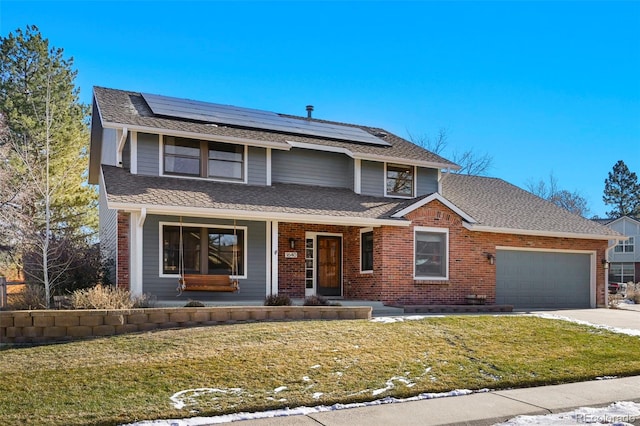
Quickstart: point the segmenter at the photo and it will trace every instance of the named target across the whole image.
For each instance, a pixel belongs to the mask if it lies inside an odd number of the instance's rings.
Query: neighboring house
[[[605,225],[623,235],[628,237],[628,239],[619,241],[608,254],[609,268],[609,282],[616,283],[640,282],[640,221],[626,215],[616,219],[597,219],[598,223]]]
[[[100,186],[100,243],[104,255],[115,260],[115,282],[135,294],[149,293],[161,300],[199,299],[204,301],[259,300],[276,292],[300,298],[310,295],[382,301],[388,304],[462,304],[470,293],[486,295],[488,303],[512,304],[516,307],[592,307],[605,305],[605,253],[609,240],[620,236],[615,231],[574,215],[500,179],[456,175],[445,171],[458,169],[458,165],[382,129],[321,120],[302,117],[97,87],[94,91],[90,157],[89,182]],[[239,292],[198,291],[181,293],[176,289],[181,275],[191,282],[210,284],[214,289],[230,277],[239,283]]]

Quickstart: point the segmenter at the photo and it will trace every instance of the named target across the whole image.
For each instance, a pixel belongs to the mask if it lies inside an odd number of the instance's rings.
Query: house
[[[628,237],[628,239],[621,240],[608,252],[609,272],[608,276],[611,283],[617,283],[640,282],[640,221],[635,218],[628,216],[623,216],[616,219],[601,219],[595,220],[599,223],[605,225],[623,235]]]
[[[96,87],[94,91],[90,154],[89,182],[100,186],[100,238],[103,255],[113,260],[116,284],[136,294],[149,293],[161,300],[241,301],[263,299],[266,295],[280,293],[295,297],[314,295],[351,299],[383,301],[388,304],[462,304],[470,293],[485,295],[488,303],[512,304],[516,307],[592,307],[605,305],[605,255],[609,240],[619,237],[616,231],[571,214],[500,179],[452,174],[459,166],[383,129],[314,119],[310,105],[303,117],[128,91]],[[184,277],[186,290],[197,288],[216,291],[181,291]]]

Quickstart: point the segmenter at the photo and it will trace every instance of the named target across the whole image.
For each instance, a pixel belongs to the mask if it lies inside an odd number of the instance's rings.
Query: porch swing
[[[232,256],[231,275],[214,275],[192,274],[185,274],[184,261],[183,224],[181,216],[180,221],[179,248],[179,263],[178,296],[184,291],[232,292],[239,292],[239,283],[236,277],[238,258],[238,246],[236,222],[234,218],[234,245],[232,248]]]

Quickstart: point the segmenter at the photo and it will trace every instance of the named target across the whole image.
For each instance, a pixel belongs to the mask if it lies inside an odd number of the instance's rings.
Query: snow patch
[[[387,397],[369,402],[342,404],[338,403],[330,406],[323,406],[309,407],[303,406],[299,407],[249,413],[243,412],[211,417],[196,417],[184,419],[174,419],[145,421],[123,425],[127,426],[201,426],[226,423],[237,421],[303,415],[347,409],[381,405],[391,403],[414,401],[446,397],[457,396],[472,394],[473,391],[465,389],[458,389],[449,392],[437,393],[423,393],[413,397],[400,399],[391,397]],[[314,395],[322,396],[317,393]]]
[[[408,316],[402,316],[376,317],[369,321],[375,322],[387,324],[401,322],[416,320],[420,320],[428,318],[443,318],[443,315],[410,315]]]
[[[564,425],[571,424],[598,424],[621,425],[629,425],[640,418],[640,403],[630,402],[616,402],[606,407],[600,408],[582,407],[569,412],[535,416],[518,416],[496,426]]]
[[[198,388],[194,389],[183,390],[176,393],[171,396],[170,399],[176,409],[182,409],[188,405],[196,405],[198,397],[209,394],[229,394],[240,395],[243,391],[243,389],[239,388],[222,389],[214,388]]]
[[[286,387],[288,386],[281,386],[279,387],[274,389],[273,391],[274,393],[278,393],[283,391],[289,388]]]
[[[586,321],[580,320],[558,315],[553,314],[539,313],[534,314],[530,314],[533,316],[546,319],[561,320],[581,325],[584,325],[599,329],[602,329],[616,333],[628,335],[633,336],[640,336],[640,330],[622,328],[599,324],[594,324]]]

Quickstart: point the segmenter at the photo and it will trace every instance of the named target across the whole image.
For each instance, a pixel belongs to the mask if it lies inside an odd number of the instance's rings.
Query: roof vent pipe
[[[313,105],[307,105],[306,107],[307,115],[307,119],[312,119],[312,113],[314,109]]]

